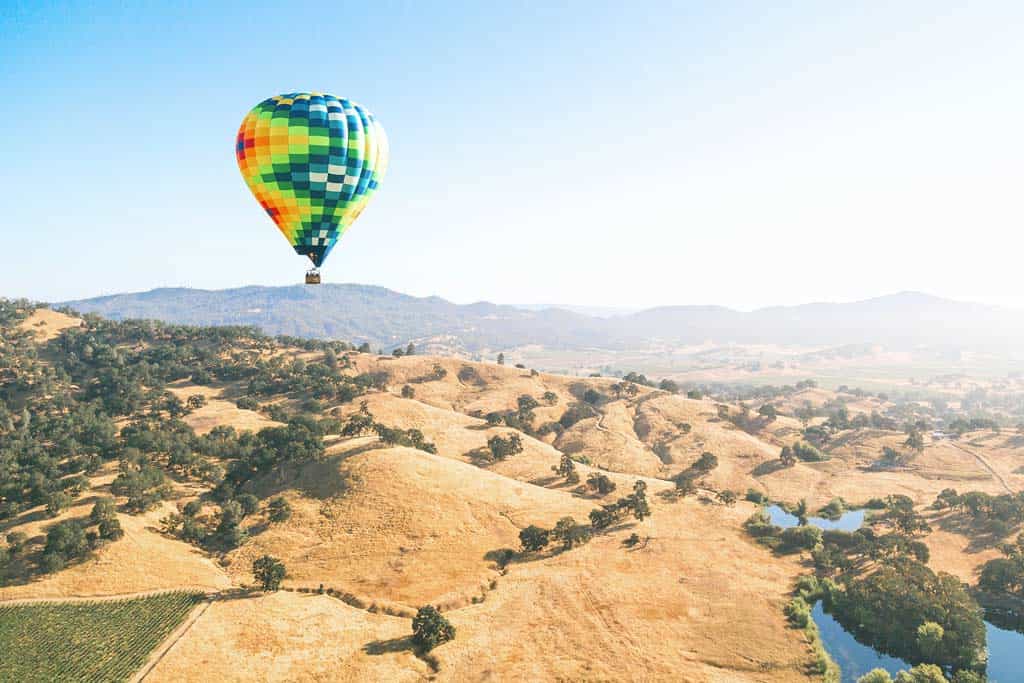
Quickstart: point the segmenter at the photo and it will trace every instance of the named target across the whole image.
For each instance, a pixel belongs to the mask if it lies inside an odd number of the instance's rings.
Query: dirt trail
[[[604,426],[603,422],[606,416],[605,413],[598,411],[598,418],[595,424],[597,430],[614,435],[622,439],[624,444],[629,444],[629,438],[624,434],[620,432],[611,430]]]
[[[1014,492],[1003,477],[999,474],[983,456],[966,448],[959,444],[951,441],[951,445],[959,450],[972,456],[987,470],[991,473],[994,478],[1000,483],[1007,493],[1013,494]]]
[[[600,431],[608,433],[613,433],[617,435],[626,440],[625,436],[618,432],[614,432],[603,425],[603,421],[605,417],[605,413],[599,413],[598,418],[595,424],[596,428]]]

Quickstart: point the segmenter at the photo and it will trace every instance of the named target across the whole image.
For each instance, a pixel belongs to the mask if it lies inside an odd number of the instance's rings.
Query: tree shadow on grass
[[[232,588],[223,590],[217,593],[215,599],[220,602],[255,599],[269,594],[255,587],[234,587]]]
[[[537,486],[546,487],[553,485],[557,482],[565,483],[562,477],[555,475],[550,475],[548,476],[538,477],[529,481],[529,483]]]
[[[18,516],[6,521],[0,525],[0,532],[4,533],[11,529],[28,523],[41,521],[49,518],[46,510],[41,508],[36,510],[25,512]]]
[[[247,492],[254,492],[262,499],[269,499],[291,489],[295,489],[312,498],[323,500],[346,494],[349,489],[349,474],[339,469],[339,464],[353,455],[375,448],[379,448],[381,444],[376,443],[359,447],[341,454],[330,455],[322,460],[307,462],[276,470],[248,483],[243,489]]]
[[[251,526],[246,529],[246,533],[251,537],[256,536],[265,532],[270,527],[270,523],[266,521],[261,521]]]
[[[948,514],[942,517],[932,520],[932,524],[942,530],[968,538],[969,542],[964,552],[968,554],[973,554],[997,547],[1008,540],[1017,530],[1016,526],[1005,535],[998,535],[984,525],[976,522],[966,515],[962,514]]]
[[[494,563],[497,569],[502,570],[515,559],[517,555],[517,551],[511,548],[502,548],[488,551],[484,554],[483,559]]]
[[[490,450],[485,447],[478,447],[467,452],[462,456],[469,459],[474,466],[482,467],[486,467],[493,464],[498,461],[493,456]]]
[[[362,649],[366,654],[375,656],[405,652],[409,652],[427,664],[435,674],[439,671],[440,665],[437,659],[428,652],[426,652],[416,644],[411,635],[406,637],[372,641],[364,645]]]
[[[781,460],[776,459],[763,462],[756,466],[751,473],[754,476],[763,476],[768,475],[786,468],[786,466],[782,464]]]
[[[411,635],[387,640],[376,640],[365,644],[362,648],[363,652],[370,655],[381,655],[391,653],[408,652],[417,653],[417,647]]]

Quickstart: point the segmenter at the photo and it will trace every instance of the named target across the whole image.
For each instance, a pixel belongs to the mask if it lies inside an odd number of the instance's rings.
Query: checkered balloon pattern
[[[348,100],[321,93],[292,93],[269,98],[253,108],[244,119],[237,134],[236,155],[240,171],[253,194],[297,252],[309,257],[318,268],[347,228],[360,215],[385,173],[388,156],[387,138],[383,128],[366,109]]]

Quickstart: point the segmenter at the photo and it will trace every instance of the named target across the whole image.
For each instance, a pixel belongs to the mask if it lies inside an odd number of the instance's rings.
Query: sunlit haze
[[[438,295],[457,302],[566,303],[608,307],[711,303],[743,308],[824,300],[852,300],[907,290],[1019,308],[1024,142],[1022,4],[926,2],[892,3],[797,3],[783,10],[761,3],[653,3],[627,11],[622,3],[574,3],[557,10],[488,3],[330,6],[319,3],[147,9],[95,4],[6,3],[0,17],[3,105],[3,253],[0,286],[3,295],[58,300],[167,286],[210,288],[298,283],[307,262],[294,254],[241,181],[233,152],[235,131],[248,109],[267,96],[298,90],[321,90],[356,100],[373,110],[391,137],[391,164],[380,190],[356,226],[341,240],[324,269],[325,281],[376,284],[416,295]]]

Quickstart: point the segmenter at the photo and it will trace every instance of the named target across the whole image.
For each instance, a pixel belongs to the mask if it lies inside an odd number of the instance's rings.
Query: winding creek
[[[897,671],[909,669],[911,665],[903,660],[880,653],[870,646],[860,643],[836,620],[824,610],[822,603],[818,602],[813,607],[812,616],[819,630],[822,642],[829,654],[842,670],[842,683],[855,683],[857,678],[876,668],[883,668],[895,677]],[[1010,628],[1009,619],[992,617],[999,626],[986,619],[985,623],[988,654],[987,674],[989,683],[1024,683],[1024,633]],[[808,522],[823,529],[836,529],[846,531],[854,531],[862,526],[865,518],[865,510],[846,511],[837,521],[810,516]],[[783,528],[797,526],[798,519],[777,505],[769,505],[767,510],[772,523]]]

